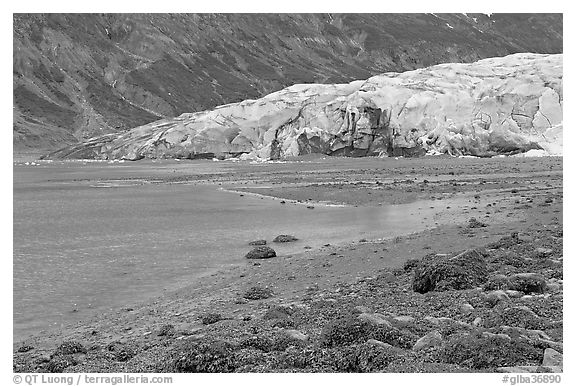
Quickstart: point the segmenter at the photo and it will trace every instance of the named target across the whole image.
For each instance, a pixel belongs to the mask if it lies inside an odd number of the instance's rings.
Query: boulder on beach
[[[217,322],[222,320],[223,319],[221,314],[217,313],[208,313],[203,315],[202,314],[201,320],[202,324],[207,325],[217,323]]]
[[[290,242],[298,240],[295,236],[289,235],[278,235],[278,236],[274,238],[273,242],[280,243]]]
[[[258,246],[254,248],[254,249],[247,253],[245,257],[248,259],[264,259],[271,258],[276,256],[276,252],[272,248],[265,246]]]
[[[484,255],[479,251],[475,249],[469,249],[455,256],[434,255],[434,254],[426,256],[415,266],[412,287],[415,292],[424,293],[435,290],[445,290],[454,289],[459,290],[473,288],[483,284],[487,279],[488,274],[486,261]]]

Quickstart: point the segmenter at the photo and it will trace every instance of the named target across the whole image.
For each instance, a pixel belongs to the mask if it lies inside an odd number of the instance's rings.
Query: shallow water
[[[272,240],[277,234],[292,234],[301,239],[294,243],[272,245],[280,255],[303,251],[305,246],[316,248],[328,243],[335,244],[366,238],[390,237],[420,230],[429,225],[422,221],[422,216],[407,216],[408,212],[417,210],[418,204],[389,207],[330,207],[316,205],[312,211],[303,205],[290,204],[282,205],[277,200],[219,190],[217,186],[184,184],[144,184],[136,182],[74,181],[72,177],[85,175],[81,165],[53,165],[43,168],[14,166],[14,253],[14,339],[18,340],[40,331],[86,318],[96,313],[130,305],[186,285],[203,274],[225,266],[245,263],[244,255],[251,249],[246,242],[257,239]],[[116,172],[114,165],[98,165],[89,170],[111,175]]]

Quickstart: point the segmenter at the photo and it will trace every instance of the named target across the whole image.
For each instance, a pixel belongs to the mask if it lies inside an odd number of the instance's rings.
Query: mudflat
[[[221,189],[237,199],[262,200],[278,206],[295,206],[304,213],[333,209],[329,205],[376,209],[401,208],[395,228],[377,227],[379,231],[361,233],[350,226],[340,241],[305,232],[305,224],[282,231],[297,238],[286,251],[265,234],[267,245],[277,250],[277,256],[261,260],[234,258],[232,263],[143,301],[136,301],[15,343],[14,371],[140,372],[145,371],[223,372],[424,371],[503,371],[517,365],[529,371],[558,368],[549,359],[550,350],[562,353],[562,223],[562,158],[469,158],[427,157],[414,159],[305,157],[284,162],[264,163],[195,161],[191,162],[166,161],[113,164],[108,169],[97,163],[87,163],[81,172],[71,167],[66,179],[78,184],[126,184],[189,185]],[[474,249],[483,268],[477,278],[457,269],[424,294],[415,290],[415,279],[427,273],[429,259],[446,259]],[[540,285],[534,287],[517,284],[526,273]],[[73,164],[40,164],[60,168]],[[452,263],[441,260],[440,265],[447,268]],[[273,222],[282,224],[282,215]],[[254,226],[248,221],[242,227]]]

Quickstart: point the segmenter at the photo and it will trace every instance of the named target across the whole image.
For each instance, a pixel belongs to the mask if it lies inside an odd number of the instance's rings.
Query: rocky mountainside
[[[297,83],[344,83],[391,71],[401,72],[447,62],[471,62],[484,58],[523,52],[562,53],[562,14],[322,14],[175,14],[15,14],[13,34],[13,136],[15,149],[51,149],[101,135],[117,133],[161,119],[213,108],[220,105],[259,97]]]
[[[442,64],[402,73],[387,73],[347,84],[298,84],[258,99],[223,105],[211,110],[183,114],[176,118],[163,119],[120,134],[110,134],[93,138],[83,143],[53,152],[51,158],[84,158],[136,160],[144,158],[225,158],[232,157],[274,159],[313,153],[355,156],[379,155],[402,156],[442,153],[458,155],[490,156],[539,150],[547,154],[562,154],[563,54],[515,54],[500,58],[485,59],[469,64]]]

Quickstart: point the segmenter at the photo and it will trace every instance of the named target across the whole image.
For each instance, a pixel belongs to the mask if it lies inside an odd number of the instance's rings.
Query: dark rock
[[[471,249],[452,257],[433,255],[426,255],[415,268],[412,287],[415,292],[424,293],[435,290],[445,290],[454,289],[459,290],[473,288],[483,284],[487,279],[487,267],[484,255],[475,249]]]
[[[73,354],[82,353],[86,353],[87,351],[85,347],[79,342],[75,341],[66,341],[56,348],[56,349],[52,355],[53,356],[69,355]]]
[[[267,241],[265,240],[256,240],[248,243],[249,245],[254,246],[259,246],[266,245],[267,243]]]
[[[34,349],[34,347],[29,345],[23,345],[17,349],[17,352],[22,353],[24,353],[30,351]]]
[[[282,243],[295,241],[299,240],[294,236],[290,235],[278,235],[278,236],[274,238],[273,242],[280,243]]]
[[[247,253],[245,257],[248,259],[264,259],[271,258],[276,256],[276,252],[271,248],[266,246],[258,246],[251,251]]]
[[[535,273],[520,273],[514,275],[510,277],[511,289],[523,292],[526,294],[535,293],[543,293],[546,289],[546,279],[542,275]]]
[[[217,313],[207,313],[201,317],[202,324],[206,325],[213,324],[217,322],[222,320],[222,318],[221,314]]]
[[[243,297],[246,299],[253,300],[258,300],[265,299],[269,298],[273,296],[273,292],[271,289],[258,286],[254,286],[249,289],[245,292]]]

